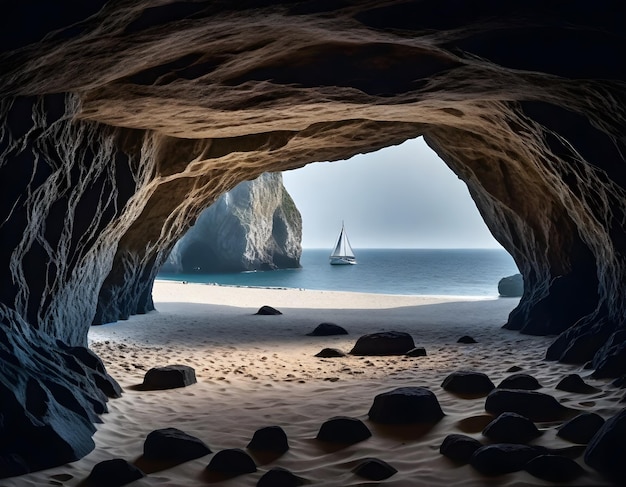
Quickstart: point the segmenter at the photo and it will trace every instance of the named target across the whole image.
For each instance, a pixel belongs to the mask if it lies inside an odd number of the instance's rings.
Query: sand
[[[500,328],[517,299],[380,295],[288,289],[245,288],[158,281],[153,293],[158,311],[113,324],[93,327],[88,335],[91,348],[103,359],[109,372],[125,390],[123,397],[112,401],[94,438],[97,448],[86,457],[74,463],[12,479],[0,480],[0,487],[54,485],[79,486],[97,462],[118,457],[134,462],[141,458],[144,439],[153,429],[176,427],[203,440],[215,452],[227,448],[245,448],[256,429],[277,424],[287,432],[290,448],[283,456],[271,459],[255,457],[259,471],[219,482],[220,486],[255,486],[261,476],[272,467],[281,466],[310,481],[309,485],[348,486],[375,485],[351,472],[363,457],[377,457],[394,466],[399,472],[381,483],[396,486],[503,486],[554,485],[522,472],[487,478],[477,473],[471,466],[457,466],[438,452],[441,442],[450,433],[465,433],[486,442],[480,431],[490,418],[484,410],[484,398],[464,399],[441,389],[441,381],[454,370],[468,369],[486,372],[496,385],[511,373],[507,370],[515,365],[537,378],[547,392],[572,409],[596,412],[607,418],[622,409],[618,403],[623,393],[603,380],[592,380],[582,368],[542,360],[551,338],[526,336]],[[367,413],[376,395],[401,386],[424,386],[435,392],[446,416],[427,432],[409,428],[384,428],[368,420]],[[321,359],[313,356],[323,348],[332,347],[348,352],[361,334],[385,330],[405,331],[412,335],[417,346],[426,347],[427,357],[355,357]],[[324,421],[338,415],[360,418],[370,428],[373,437],[345,448],[329,448],[314,439]],[[211,455],[154,472],[132,486],[205,486],[214,483],[204,472]],[[186,364],[195,369],[198,382],[190,387],[161,391],[137,390],[148,368],[169,364]],[[580,373],[587,382],[603,390],[593,394],[574,394],[553,389],[561,378],[572,372]],[[573,446],[556,436],[556,423],[537,423],[545,433],[532,443],[557,448]],[[326,337],[305,336],[321,322],[332,322],[347,328],[349,335]],[[581,454],[574,457],[588,472],[576,481],[561,485],[611,485],[583,463]],[[253,313],[265,303],[284,312],[279,316],[258,316]],[[457,344],[457,339],[467,333],[479,342],[472,345]]]

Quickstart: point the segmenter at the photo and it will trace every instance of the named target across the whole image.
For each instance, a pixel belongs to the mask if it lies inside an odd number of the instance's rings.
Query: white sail
[[[330,256],[330,263],[334,265],[351,264],[356,264],[356,259],[342,222],[342,227],[336,244],[333,251]]]

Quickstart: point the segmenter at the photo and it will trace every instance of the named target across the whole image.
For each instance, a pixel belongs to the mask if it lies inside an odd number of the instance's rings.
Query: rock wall
[[[161,272],[186,273],[236,272],[300,267],[302,228],[301,216],[291,197],[283,186],[281,173],[265,173],[255,180],[242,182],[221,197],[200,214],[195,223],[176,244],[162,268]]]
[[[79,7],[62,2],[35,2],[39,15],[33,18],[33,2],[13,2],[1,18],[10,20],[0,31],[0,266],[0,325],[3,361],[13,365],[1,369],[3,438],[15,438],[8,425],[30,422],[63,439],[68,448],[57,448],[53,463],[67,461],[88,451],[92,417],[102,411],[106,375],[92,358],[69,359],[68,350],[84,350],[89,324],[105,317],[122,317],[149,309],[152,278],[184,231],[203,209],[241,181],[319,161],[343,159],[422,135],[455,173],[465,181],[490,230],[514,258],[525,280],[524,294],[506,327],[527,333],[560,334],[548,352],[548,358],[581,363],[591,359],[598,376],[626,375],[626,130],[625,18],[621,2],[599,0],[594,2],[399,0],[273,2],[265,0],[230,2],[129,0],[125,2],[94,1]],[[47,444],[36,435],[2,443],[3,476],[24,468],[41,468]],[[80,382],[74,402],[62,387]]]

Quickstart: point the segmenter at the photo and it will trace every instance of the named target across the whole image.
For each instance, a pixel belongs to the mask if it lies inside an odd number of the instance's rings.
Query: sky
[[[422,137],[372,153],[357,155],[345,161],[311,163],[303,168],[283,172],[284,184],[302,215],[303,227],[303,248],[332,248],[337,238],[343,221],[353,248],[501,248],[485,225],[465,185],[426,144]]]

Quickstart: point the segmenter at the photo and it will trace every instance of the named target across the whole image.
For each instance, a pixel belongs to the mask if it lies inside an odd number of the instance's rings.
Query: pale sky
[[[303,226],[303,248],[332,248],[343,221],[353,248],[501,248],[485,225],[465,185],[426,144],[421,137],[396,146],[386,148],[374,153],[355,156],[345,161],[312,163],[301,169],[283,172],[284,184],[302,214]]]

